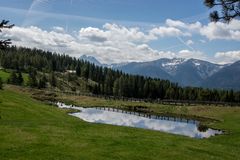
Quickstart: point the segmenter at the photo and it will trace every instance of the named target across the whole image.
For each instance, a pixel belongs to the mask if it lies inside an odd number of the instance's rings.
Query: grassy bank
[[[32,99],[29,93],[15,88],[6,86],[4,91],[0,91],[0,154],[1,160],[8,159],[101,159],[105,160],[116,159],[175,159],[239,159],[240,145],[240,108],[227,108],[199,106],[187,107],[161,106],[156,104],[144,103],[140,104],[152,107],[157,112],[163,112],[165,111],[179,113],[183,112],[190,115],[195,115],[218,119],[221,120],[211,125],[217,128],[226,130],[228,134],[200,140],[182,136],[169,134],[160,132],[126,127],[122,127],[100,124],[92,124],[67,115],[65,111],[52,106],[47,105],[42,102]],[[57,97],[82,105],[112,105],[140,105],[131,102],[127,102],[98,99],[90,97],[77,97],[62,95]]]

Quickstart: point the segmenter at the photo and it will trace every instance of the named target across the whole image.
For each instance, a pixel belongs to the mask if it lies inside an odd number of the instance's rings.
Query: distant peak
[[[96,65],[102,66],[100,65],[102,65],[95,57],[88,55],[82,55],[79,59],[86,61],[87,61]]]

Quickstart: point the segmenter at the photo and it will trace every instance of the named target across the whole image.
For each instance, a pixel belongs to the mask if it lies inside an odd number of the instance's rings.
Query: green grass
[[[126,160],[153,159],[159,160],[160,159],[194,159],[234,159],[232,160],[240,159],[240,108],[214,108],[206,107],[206,109],[201,106],[193,108],[188,108],[188,114],[194,113],[203,116],[213,117],[221,120],[221,122],[212,124],[214,127],[226,130],[228,134],[209,138],[210,139],[194,139],[182,136],[155,131],[125,127],[100,124],[93,124],[85,122],[77,118],[72,117],[66,114],[66,111],[57,108],[32,99],[29,95],[24,92],[12,88],[7,86],[4,91],[0,91],[0,160],[11,159],[65,159],[87,159],[110,160],[122,159]],[[158,107],[163,108],[163,106]]]
[[[0,69],[0,76],[5,84],[6,82],[7,84],[7,81],[9,77],[11,72],[7,70],[4,70]],[[24,73],[22,73],[23,79],[24,81],[24,85],[26,85],[28,80],[28,74]]]
[[[11,74],[0,69],[0,77],[2,78],[3,82],[7,82],[7,78],[8,79],[10,75]]]

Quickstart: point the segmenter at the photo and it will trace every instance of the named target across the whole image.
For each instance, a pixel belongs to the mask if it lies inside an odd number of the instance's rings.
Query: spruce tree
[[[80,64],[78,62],[76,69],[76,74],[77,76],[81,76],[81,71]]]
[[[12,71],[8,80],[8,83],[16,85],[18,85],[18,77],[15,71]]]
[[[17,79],[17,83],[18,85],[22,85],[24,81],[23,76],[22,78],[22,74],[19,70],[18,72]]]
[[[39,78],[38,87],[39,89],[44,88],[46,88],[47,80],[46,76],[45,75],[44,73],[43,77],[42,75],[40,79]]]
[[[57,85],[57,81],[55,75],[54,71],[53,73],[52,71],[49,76],[49,82],[52,87],[56,87]]]
[[[113,95],[116,96],[120,96],[120,90],[119,92],[120,88],[119,89],[120,86],[119,79],[117,79],[114,81],[113,90]]]
[[[33,88],[38,86],[37,77],[36,79],[37,74],[36,70],[31,68],[29,72],[28,80],[28,84],[27,82],[28,86],[33,87]]]

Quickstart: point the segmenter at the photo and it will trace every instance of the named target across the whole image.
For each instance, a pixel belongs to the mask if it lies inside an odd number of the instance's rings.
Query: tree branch
[[[10,25],[8,25],[9,21],[3,20],[2,21],[0,24],[0,33],[1,32],[3,31],[1,30],[2,28],[6,28],[10,29],[10,28],[14,27],[14,24]]]

